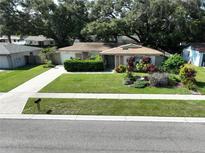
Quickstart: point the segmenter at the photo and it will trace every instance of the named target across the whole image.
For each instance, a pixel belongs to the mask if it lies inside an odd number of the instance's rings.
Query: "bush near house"
[[[70,59],[72,60],[67,60],[64,62],[64,66],[67,71],[70,72],[85,72],[89,71],[87,72],[103,71],[104,69],[104,65],[102,60],[101,59],[89,60],[84,60],[74,59]]]
[[[153,64],[151,64],[151,58],[146,56],[144,56],[136,66],[136,71],[138,72],[149,73],[153,73],[158,72],[158,68]]]
[[[126,71],[126,66],[124,65],[119,65],[119,66],[115,68],[115,71],[118,73],[125,73]]]
[[[177,74],[178,72],[179,74],[179,70],[181,66],[185,64],[185,62],[182,57],[178,54],[175,54],[171,56],[165,61],[163,65],[164,71]]]
[[[196,73],[196,70],[189,64],[184,65],[180,70],[180,73],[179,73],[182,83],[190,90],[194,90],[198,89],[196,87],[196,79],[195,79],[197,71]]]

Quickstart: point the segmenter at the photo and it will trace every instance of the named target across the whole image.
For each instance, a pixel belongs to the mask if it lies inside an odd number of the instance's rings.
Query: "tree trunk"
[[[135,38],[129,35],[126,35],[127,37],[137,42],[137,43],[141,43],[140,42],[137,38]]]
[[[10,43],[12,43],[11,39],[11,35],[8,35],[9,44]]]

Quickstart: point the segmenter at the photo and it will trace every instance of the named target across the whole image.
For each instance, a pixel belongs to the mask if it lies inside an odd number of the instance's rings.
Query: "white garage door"
[[[63,64],[65,60],[67,60],[71,58],[75,58],[75,53],[61,53],[61,57],[60,55],[61,59],[61,63]]]
[[[9,68],[9,64],[7,56],[0,56],[0,68],[3,69],[8,69]]]

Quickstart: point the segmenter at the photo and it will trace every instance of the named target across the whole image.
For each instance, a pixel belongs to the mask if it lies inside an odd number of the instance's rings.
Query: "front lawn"
[[[41,66],[28,66],[19,68],[14,70],[8,71],[6,71],[0,72],[0,92],[7,92],[18,86],[23,83],[44,72],[48,70],[48,68],[44,68],[43,65],[39,65]]]
[[[185,88],[164,88],[148,87],[140,89],[141,88],[128,87],[130,86],[123,85],[123,81],[125,74],[64,74],[48,85],[39,92],[52,93],[52,92],[57,93],[126,93],[135,94],[139,93],[148,94],[186,94],[191,93]]]
[[[205,117],[205,101],[187,101],[165,100],[115,100],[101,99],[103,100],[97,99],[42,99],[40,112],[38,112],[36,105],[34,102],[34,98],[28,100],[28,102],[25,107],[23,111],[24,114],[53,114],[58,115],[56,114],[63,115],[103,115],[126,116],[158,116],[181,117]]]
[[[201,94],[205,94],[205,68],[203,67],[195,67],[197,66],[193,67],[196,69],[197,73],[196,77],[198,89]]]

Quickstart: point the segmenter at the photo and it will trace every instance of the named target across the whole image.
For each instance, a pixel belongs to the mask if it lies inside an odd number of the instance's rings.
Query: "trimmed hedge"
[[[69,72],[89,72],[102,71],[104,70],[104,66],[103,61],[97,60],[83,60],[74,59],[70,60],[66,60],[64,63],[64,68]]]

